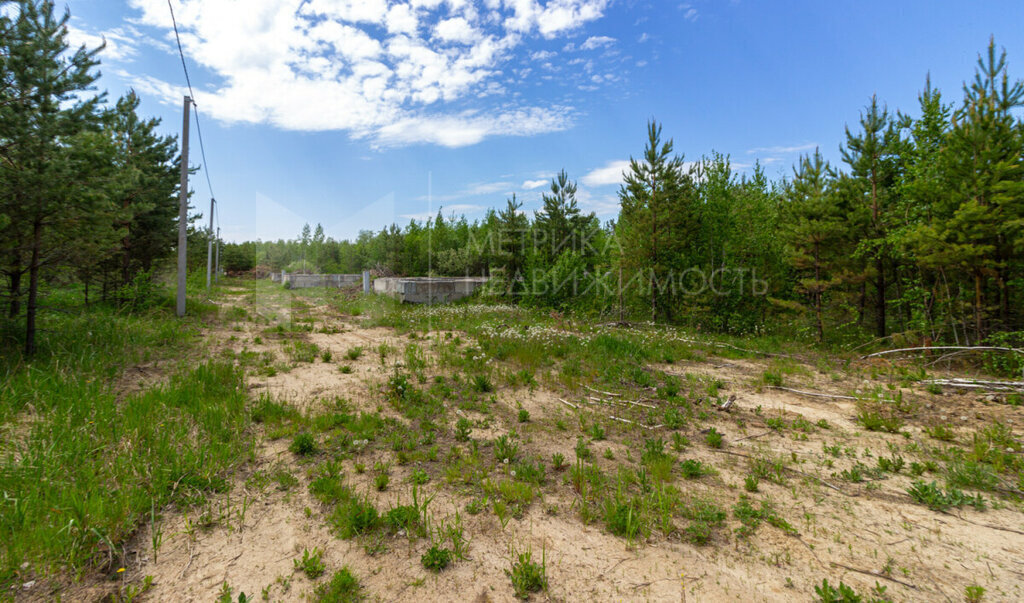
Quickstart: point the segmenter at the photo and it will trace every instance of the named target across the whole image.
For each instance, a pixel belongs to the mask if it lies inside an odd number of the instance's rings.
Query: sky
[[[951,1],[690,0],[683,2],[572,0],[172,0],[192,85],[208,162],[200,157],[195,121],[191,127],[190,163],[201,168],[191,181],[197,211],[208,215],[211,182],[224,238],[230,241],[296,239],[304,223],[323,225],[327,236],[339,239],[441,213],[477,218],[515,194],[528,212],[539,208],[552,176],[563,168],[579,185],[579,206],[605,220],[616,217],[622,169],[644,150],[647,121],[656,119],[688,162],[714,151],[729,155],[735,171],[747,174],[758,161],[772,180],[788,176],[800,155],[819,147],[826,159],[838,164],[845,125],[855,129],[861,112],[874,93],[893,111],[917,114],[917,97],[928,75],[949,102],[958,102],[991,35],[1007,51],[1011,77],[1024,78],[1024,3],[1019,0]],[[71,43],[92,48],[105,39],[99,86],[113,100],[132,88],[143,98],[140,113],[160,117],[165,134],[180,134],[183,96],[188,94],[167,0],[68,0]]]

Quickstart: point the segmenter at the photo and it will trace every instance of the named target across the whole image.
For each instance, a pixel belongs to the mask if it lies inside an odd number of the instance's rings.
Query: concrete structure
[[[411,303],[424,303],[429,304],[450,302],[469,296],[482,286],[488,281],[488,277],[391,277],[389,278],[378,278],[373,281],[373,289],[375,293],[392,296],[402,302]]]
[[[280,273],[280,282],[287,287],[297,289],[304,288],[327,287],[339,288],[356,286],[362,281],[362,275],[358,274],[296,274]]]

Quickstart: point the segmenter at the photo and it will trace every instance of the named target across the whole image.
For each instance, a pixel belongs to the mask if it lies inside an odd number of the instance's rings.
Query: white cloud
[[[440,39],[447,42],[455,42],[465,44],[472,43],[480,38],[481,34],[472,27],[467,20],[461,17],[457,17],[440,21],[435,28],[435,35]]]
[[[550,51],[538,51],[531,53],[531,59],[538,61],[542,61],[550,59],[558,55],[556,52]]]
[[[586,39],[579,47],[582,50],[592,50],[610,45],[615,43],[617,39],[607,36],[594,36]]]
[[[80,28],[74,23],[68,23],[67,28],[67,42],[70,48],[75,50],[84,45],[88,50],[92,50],[100,46],[105,40],[106,46],[100,53],[103,60],[118,61],[128,61],[138,53],[136,40],[138,33],[129,28],[116,28],[98,33],[92,33]]]
[[[532,190],[546,186],[551,181],[548,179],[535,179],[533,180],[528,180],[524,181],[520,188],[527,190]]]
[[[608,0],[484,0],[483,5],[467,0],[247,0],[241,11],[237,0],[178,0],[174,8],[188,61],[199,64],[207,75],[201,83],[194,82],[197,103],[208,115],[223,122],[264,123],[284,129],[310,131],[339,130],[380,147],[424,143],[454,147],[474,144],[492,135],[528,135],[565,129],[571,125],[572,109],[544,102],[530,104],[500,97],[515,49],[538,37],[548,39],[567,34],[602,16]],[[164,40],[174,41],[165,0],[127,0],[139,13],[133,22],[162,30]],[[180,101],[179,87],[145,74],[125,75],[125,80],[174,104]]]
[[[757,154],[761,153],[774,154],[787,154],[796,153],[813,150],[819,146],[818,143],[806,143],[801,145],[783,146],[757,147],[747,151],[748,154]]]
[[[585,175],[581,178],[581,182],[588,186],[595,186],[614,185],[621,184],[623,180],[623,172],[629,169],[630,163],[628,160],[615,160],[609,162],[603,167],[595,169]]]
[[[683,12],[683,17],[687,20],[693,22],[698,18],[698,12],[696,8],[689,4],[684,3],[679,6],[679,10]]]

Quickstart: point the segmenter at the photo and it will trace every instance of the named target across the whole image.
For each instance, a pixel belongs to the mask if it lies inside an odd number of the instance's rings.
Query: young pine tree
[[[801,157],[799,169],[794,168],[794,179],[788,191],[786,218],[783,223],[782,233],[787,245],[789,260],[800,275],[796,285],[798,290],[808,297],[814,311],[817,336],[819,341],[824,341],[824,295],[827,290],[838,284],[840,279],[832,272],[833,263],[841,239],[845,233],[844,218],[831,188],[832,176],[828,165],[817,148],[812,156]]]

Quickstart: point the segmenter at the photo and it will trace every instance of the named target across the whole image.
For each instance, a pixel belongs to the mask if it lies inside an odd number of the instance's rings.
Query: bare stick
[[[597,393],[608,396],[615,397],[620,397],[624,394],[613,393],[595,389],[585,385],[583,387],[591,391],[592,392]]]
[[[568,406],[574,409],[578,409],[579,407],[578,406],[558,397],[559,401]]]
[[[768,388],[786,391],[812,397],[819,397],[836,399],[857,400],[857,398],[850,396],[829,394],[810,392],[779,386],[767,386]]]
[[[926,346],[924,347],[916,347],[895,349],[882,351],[862,356],[861,359],[871,358],[895,353],[925,351],[938,350],[986,351],[1002,351],[1019,353],[1024,354],[1024,350],[1013,348],[993,346]]]
[[[914,590],[918,590],[918,588],[914,585],[886,575],[882,573],[866,570],[856,568],[835,562],[830,562],[831,566],[838,567],[851,571],[891,581],[892,582],[900,584]]]

